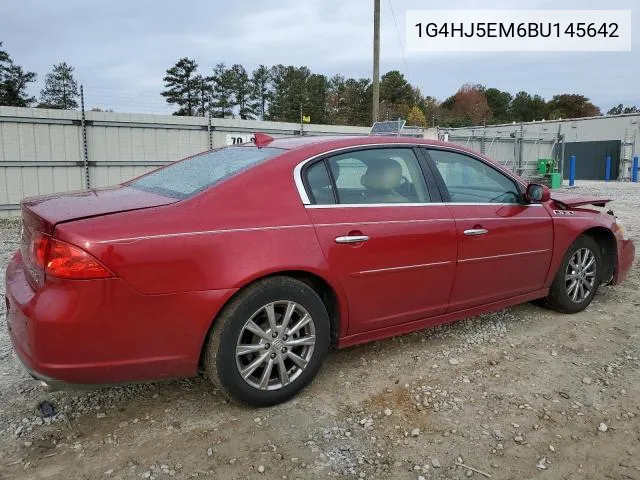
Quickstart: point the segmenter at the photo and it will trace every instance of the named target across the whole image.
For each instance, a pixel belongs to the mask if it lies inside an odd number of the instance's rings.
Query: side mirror
[[[550,198],[550,190],[547,186],[539,184],[532,183],[527,186],[525,197],[528,202],[535,203],[540,203],[548,201]]]

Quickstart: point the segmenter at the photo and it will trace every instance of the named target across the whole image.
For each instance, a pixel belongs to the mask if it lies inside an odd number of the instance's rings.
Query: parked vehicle
[[[31,374],[47,384],[100,384],[196,375],[200,367],[226,394],[254,406],[269,405],[287,400],[312,380],[331,347],[344,347],[406,333],[540,298],[559,312],[576,313],[589,306],[601,283],[619,283],[628,275],[635,249],[614,215],[588,206],[603,206],[610,200],[553,193],[544,185],[530,184],[485,157],[453,144],[402,137],[306,137],[275,139],[257,133],[255,145],[242,145],[213,150],[166,166],[117,187],[25,199],[22,204],[22,249],[14,255],[6,274],[8,324],[15,350]]]

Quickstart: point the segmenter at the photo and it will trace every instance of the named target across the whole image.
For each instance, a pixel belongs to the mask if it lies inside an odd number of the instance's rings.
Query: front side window
[[[519,190],[515,182],[504,174],[479,160],[457,152],[429,149],[429,154],[440,174],[448,191],[452,203],[519,203],[521,198]]]
[[[359,150],[331,157],[325,162],[329,165],[329,169],[337,190],[337,198],[340,204],[366,204],[421,203],[429,202],[430,198],[421,168],[416,157],[411,149],[379,149]],[[307,181],[311,189],[316,204],[327,204],[334,203],[334,195],[317,195],[310,178],[315,175],[313,169],[316,164],[307,171]]]
[[[283,152],[280,148],[261,148],[248,146],[246,147],[228,147],[206,152],[184,160],[173,163],[132,181],[127,184],[128,186],[153,193],[174,198],[183,199],[195,194],[209,187],[222,180],[258,164]]]

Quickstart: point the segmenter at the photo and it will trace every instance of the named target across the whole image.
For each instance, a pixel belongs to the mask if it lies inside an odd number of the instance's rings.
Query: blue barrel
[[[632,166],[632,182],[638,182],[638,167],[639,169],[638,160],[638,156],[634,156]]]
[[[611,156],[607,156],[606,158],[605,175],[605,181],[610,181],[611,171]]]

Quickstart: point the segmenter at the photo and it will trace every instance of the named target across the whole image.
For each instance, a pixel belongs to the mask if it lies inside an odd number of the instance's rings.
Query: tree
[[[426,120],[427,126],[435,126],[442,116],[442,108],[436,98],[430,96],[426,96],[421,98],[418,103],[418,106],[421,110],[425,116]]]
[[[461,118],[467,120],[476,125],[484,123],[491,111],[486,98],[480,89],[477,85],[465,84],[458,91],[455,95],[451,109],[451,114],[455,117]]]
[[[234,77],[232,71],[226,67],[224,63],[218,63],[213,70],[213,105],[212,112],[214,117],[221,118],[232,115],[234,103]]]
[[[204,116],[211,111],[213,99],[213,77],[209,76],[204,77],[198,74],[193,77],[193,81],[196,100],[195,114],[199,116]]]
[[[242,65],[234,64],[230,69],[231,87],[234,97],[234,102],[238,109],[238,114],[241,119],[253,119],[255,114],[255,104],[252,98],[252,85],[245,69]]]
[[[160,94],[166,98],[167,103],[176,105],[180,107],[173,115],[192,116],[196,114],[198,106],[198,98],[197,69],[198,65],[194,60],[184,57],[179,60],[175,65],[167,70],[163,79],[165,83],[165,90]]]
[[[556,119],[563,118],[572,118],[589,117],[601,115],[600,109],[589,101],[587,97],[577,94],[562,94],[560,95],[555,95],[548,103],[548,107],[550,114],[550,118]]]
[[[510,110],[510,116],[513,121],[520,122],[526,122],[548,118],[548,105],[542,97],[538,95],[531,96],[528,92],[521,91],[516,94],[511,103]]]
[[[5,106],[26,107],[30,106],[36,99],[27,95],[26,91],[28,84],[34,82],[37,75],[33,72],[24,71],[22,67],[15,64],[9,54],[5,51],[0,49],[0,104]],[[0,48],[2,47],[2,42],[0,42]]]
[[[73,76],[74,68],[65,62],[54,65],[51,72],[46,75],[44,88],[40,91],[40,98],[42,105],[47,108],[62,109],[73,109],[78,108],[78,100],[79,95],[77,83]]]
[[[271,80],[269,69],[264,65],[260,65],[252,72],[251,83],[251,99],[255,105],[255,111],[259,118],[263,120],[265,119],[267,112],[267,107],[272,95],[270,82]]]
[[[496,88],[490,88],[482,90],[487,101],[487,103],[491,111],[490,118],[492,123],[508,123],[511,119],[509,109],[513,97],[509,92],[500,90]]]
[[[408,125],[425,127],[427,123],[425,115],[421,109],[417,106],[413,106],[409,112],[406,123]]]
[[[306,98],[305,93],[307,81],[311,74],[310,70],[305,66],[301,67],[287,66],[281,64],[271,67],[270,73],[273,87],[273,94],[268,117],[270,120],[290,122],[299,122],[301,115],[301,109]]]
[[[327,107],[329,92],[329,82],[325,75],[317,74],[309,75],[304,84],[303,97],[301,111],[301,115],[310,116],[313,123],[325,124],[329,122],[328,105]]]
[[[416,104],[418,99],[416,94],[416,90],[410,85],[401,72],[394,70],[383,74],[380,81],[380,99],[381,103],[380,114],[380,119],[394,119],[400,117],[406,117],[412,105]]]
[[[633,106],[627,107],[623,107],[623,104],[620,104],[616,106],[607,111],[607,115],[616,115],[625,114],[636,113],[640,113],[640,109],[637,108],[639,107]]]

